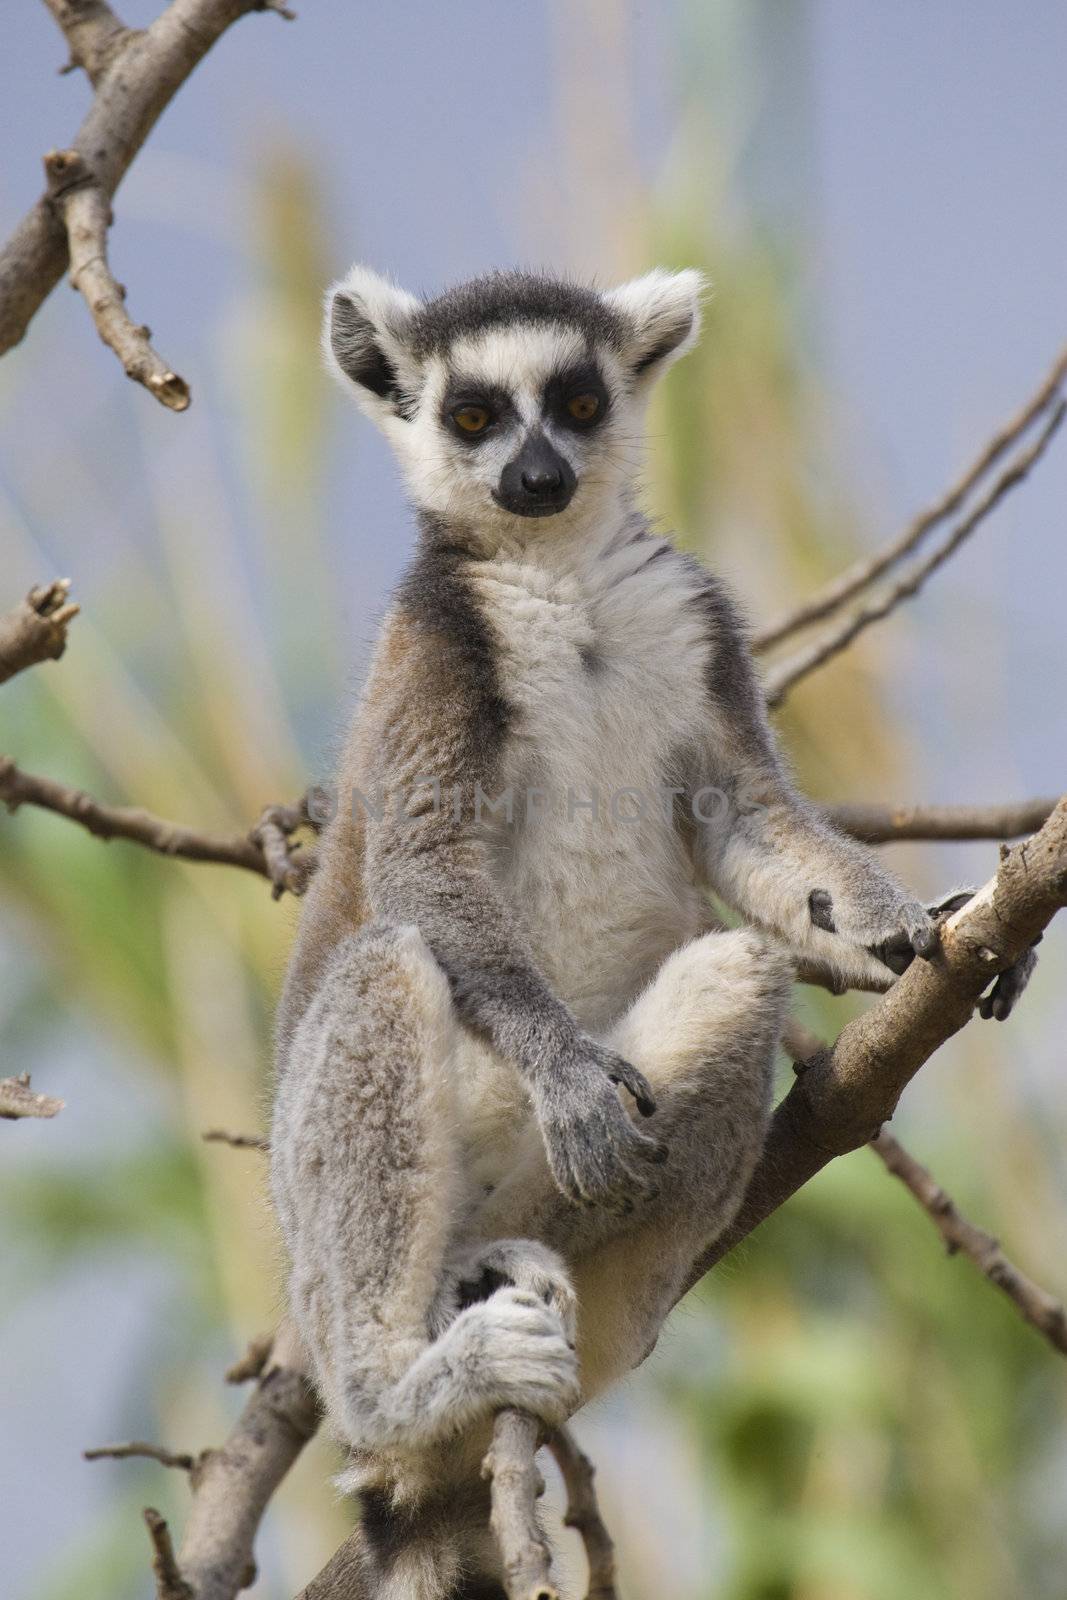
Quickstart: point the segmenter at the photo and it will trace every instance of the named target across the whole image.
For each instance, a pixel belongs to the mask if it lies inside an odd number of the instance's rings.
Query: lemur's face
[[[416,505],[455,525],[493,537],[521,534],[529,519],[554,518],[561,532],[596,511],[635,477],[639,464],[645,399],[652,382],[696,337],[701,280],[695,272],[655,273],[606,294],[529,274],[495,274],[421,303],[365,268],[357,268],[327,297],[326,346],[330,360],[395,446]]]

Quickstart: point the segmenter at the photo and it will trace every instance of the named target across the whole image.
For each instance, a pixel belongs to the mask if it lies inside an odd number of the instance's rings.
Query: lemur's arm
[[[389,619],[361,721],[357,770],[366,777],[366,887],[372,915],[394,923],[415,923],[449,979],[459,1015],[517,1067],[528,1085],[556,1182],[573,1199],[628,1209],[634,1196],[653,1190],[648,1163],[664,1159],[661,1145],[639,1132],[619,1101],[614,1085],[623,1084],[646,1116],[656,1109],[649,1083],[628,1062],[583,1034],[574,1017],[539,972],[491,874],[494,822],[476,796],[493,801],[499,792],[498,759],[510,712],[494,691],[488,661],[470,659],[472,641],[455,626],[432,628],[424,617],[414,621],[401,604]],[[446,607],[457,597],[437,595]]]
[[[871,849],[839,834],[794,787],[777,752],[766,716],[764,700],[741,626],[729,600],[709,576],[703,596],[712,639],[708,681],[712,720],[700,767],[709,790],[698,805],[697,852],[707,882],[722,899],[752,921],[779,935],[797,954],[801,965],[828,972],[842,986],[881,990],[887,988],[916,955],[929,956],[938,948],[937,922],[970,898],[970,890],[925,908],[883,867]],[[1035,965],[1031,955],[998,978],[994,992],[981,1003],[982,1016],[1006,1017]]]

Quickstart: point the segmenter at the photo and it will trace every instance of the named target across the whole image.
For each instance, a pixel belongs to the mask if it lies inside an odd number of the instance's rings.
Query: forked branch
[[[830,581],[812,597],[754,634],[752,644],[757,652],[765,651],[809,626],[828,617],[902,561],[919,546],[927,534],[958,511],[1001,458],[1057,400],[1067,378],[1067,348],[1057,358],[1044,381],[1024,407],[995,433],[961,477],[930,507],[918,515],[903,532],[868,559],[860,561]]]
[[[765,687],[767,702],[772,708],[780,705],[789,691],[801,680],[841,652],[871,625],[887,617],[905,601],[915,596],[930,578],[960,547],[1013,487],[1022,481],[1042,454],[1058,429],[1067,410],[1067,402],[1059,401],[1035,441],[1017,456],[970,512],[927,557],[877,599],[863,605],[834,628],[766,676]]]

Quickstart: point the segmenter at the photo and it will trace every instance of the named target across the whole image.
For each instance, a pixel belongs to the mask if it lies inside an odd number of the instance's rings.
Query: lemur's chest
[[[701,618],[671,562],[649,562],[647,551],[625,551],[582,574],[556,574],[517,562],[486,563],[477,578],[478,601],[493,632],[501,690],[514,711],[500,778],[510,813],[494,829],[501,882],[524,925],[543,968],[590,1028],[603,1025],[619,1012],[672,948],[699,930],[703,908],[675,813],[682,754],[691,745],[707,715],[704,684],[707,644]]]

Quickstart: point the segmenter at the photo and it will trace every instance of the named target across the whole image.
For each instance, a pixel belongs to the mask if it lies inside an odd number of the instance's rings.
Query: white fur
[[[674,272],[659,268],[605,293],[606,302],[630,320],[634,329],[633,341],[627,353],[632,362],[667,345],[671,345],[655,363],[655,376],[661,375],[668,365],[681,358],[698,340],[701,322],[700,301],[707,288],[707,278],[693,268]]]

